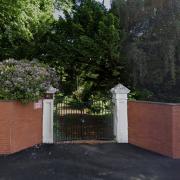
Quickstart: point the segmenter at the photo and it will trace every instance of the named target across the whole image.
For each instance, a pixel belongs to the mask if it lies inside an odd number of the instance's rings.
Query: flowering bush
[[[0,99],[9,100],[18,100],[22,102],[23,103],[27,103],[31,101],[35,101],[41,98],[42,98],[45,93],[50,87],[51,86],[57,87],[58,81],[57,77],[54,70],[51,68],[42,64],[32,61],[31,62],[25,61],[17,61],[13,59],[9,59],[2,62],[0,62]]]

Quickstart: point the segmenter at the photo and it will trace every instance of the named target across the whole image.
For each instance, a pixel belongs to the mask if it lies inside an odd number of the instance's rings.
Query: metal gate
[[[55,100],[54,123],[54,141],[57,142],[61,141],[82,140],[111,140],[114,138],[113,135],[113,123],[111,103],[111,99],[94,100],[90,99],[90,100],[85,102],[75,101],[70,101],[65,98],[59,98]]]

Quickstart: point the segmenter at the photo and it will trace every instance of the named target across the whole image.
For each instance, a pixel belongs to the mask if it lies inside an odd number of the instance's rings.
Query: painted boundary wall
[[[140,147],[148,150],[156,152],[160,154],[175,158],[180,158],[180,104],[157,103],[152,102],[136,101],[128,101],[128,139],[129,143]]]
[[[37,103],[30,103],[26,105],[24,105],[18,102],[14,101],[0,101],[0,154],[10,154],[27,148],[37,144],[42,143],[42,116],[43,118],[42,111],[42,107],[41,102]]]

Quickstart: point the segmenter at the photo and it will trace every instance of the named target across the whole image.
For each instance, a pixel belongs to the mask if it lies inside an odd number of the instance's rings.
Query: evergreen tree
[[[180,99],[178,100],[178,96],[180,97],[179,89],[180,85],[179,67],[179,55],[180,31],[179,27],[180,17],[180,9],[179,2],[175,0],[159,0],[161,1],[147,0],[144,1],[140,0],[126,0],[114,0],[113,3],[112,12],[122,19],[124,30],[128,34],[126,41],[124,45],[124,51],[126,52],[128,59],[128,66],[131,84],[132,85],[131,89],[138,88],[142,90],[147,90],[152,91],[154,95],[151,99],[158,100],[175,101],[180,101]]]
[[[46,46],[44,54],[46,53],[46,57],[40,57],[47,60],[51,59],[52,65],[56,67],[61,67],[62,74],[66,73],[65,74],[66,80],[63,87],[68,87],[69,91],[71,92],[88,85],[89,92],[98,91],[104,92],[107,91],[117,83],[120,81],[122,65],[120,53],[121,49],[120,47],[122,36],[119,26],[119,21],[113,14],[108,12],[104,6],[100,3],[93,0],[82,0],[81,2],[75,3],[72,12],[74,14],[65,12],[65,18],[60,18],[51,31],[52,33],[47,37],[49,40]]]

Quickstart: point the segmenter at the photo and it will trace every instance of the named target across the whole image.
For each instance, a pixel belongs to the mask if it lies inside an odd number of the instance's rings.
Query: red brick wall
[[[42,142],[42,108],[40,109],[34,109],[34,103],[31,103],[27,105],[22,105],[22,104],[15,101],[0,101],[0,154],[8,154],[16,152],[40,143]]]
[[[128,115],[129,137],[129,143],[133,144],[138,146],[158,153],[176,158],[180,158],[180,105],[160,103],[147,102],[139,101],[128,101]]]
[[[180,158],[180,105],[174,105],[173,108],[173,157],[176,158]]]

